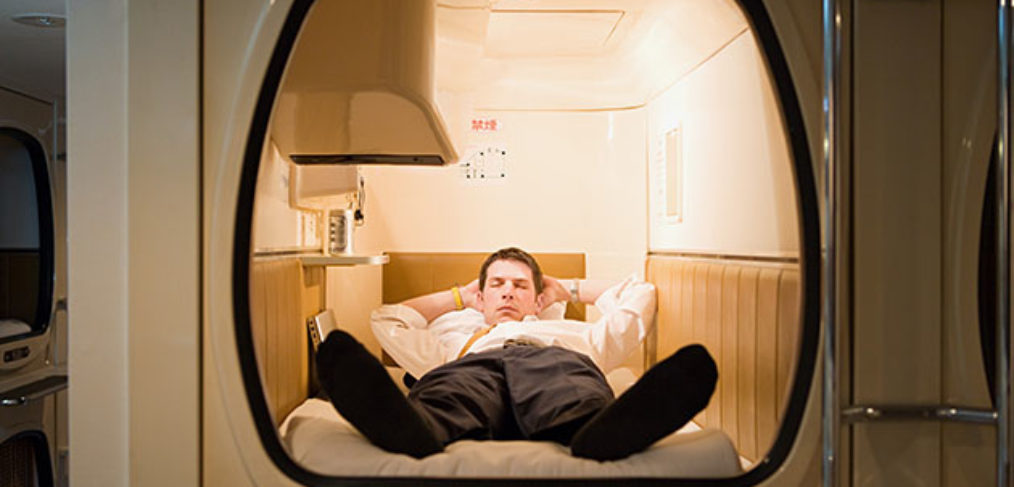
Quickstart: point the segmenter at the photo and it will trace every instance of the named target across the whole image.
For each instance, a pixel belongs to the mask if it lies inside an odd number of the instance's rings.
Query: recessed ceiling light
[[[49,28],[60,28],[65,26],[66,22],[66,17],[58,14],[38,13],[28,13],[26,14],[18,14],[11,17],[12,21],[22,24],[36,27]]]

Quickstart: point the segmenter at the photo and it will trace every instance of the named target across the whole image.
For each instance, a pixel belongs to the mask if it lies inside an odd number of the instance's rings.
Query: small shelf
[[[308,255],[304,256],[300,256],[299,259],[302,265],[307,267],[320,266],[346,266],[369,265],[381,265],[389,262],[389,257],[386,255]]]
[[[67,388],[67,375],[52,375],[5,392],[0,395],[0,406],[5,407],[15,407],[20,406],[63,390]]]

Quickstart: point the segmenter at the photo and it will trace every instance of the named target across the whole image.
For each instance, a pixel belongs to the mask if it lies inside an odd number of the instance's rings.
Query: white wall
[[[536,252],[587,252],[589,273],[607,277],[642,271],[644,251],[646,247],[644,114],[642,110],[589,112],[477,112],[477,118],[497,119],[499,131],[472,135],[464,160],[477,150],[493,147],[507,150],[506,178],[485,181],[465,180],[461,165],[438,168],[412,167],[368,167],[365,171],[368,193],[367,223],[360,233],[362,242],[373,249],[391,251],[491,251],[511,244]]]
[[[318,231],[319,215],[315,212],[293,209],[289,204],[290,169],[291,164],[280,155],[276,146],[272,143],[268,147],[261,159],[257,180],[252,233],[253,249],[258,250],[288,250],[311,247],[316,250],[322,245]]]
[[[649,153],[652,157],[651,176],[653,196],[650,244],[652,250],[696,251],[752,255],[793,256],[798,254],[798,225],[789,149],[772,86],[752,34],[746,31],[706,62],[665,91],[648,105]],[[683,133],[684,200],[682,222],[668,224],[659,215],[657,186],[664,178],[654,165],[664,133],[678,125]]]
[[[200,328],[200,233],[198,128],[198,2],[141,1],[101,0],[69,3],[68,42],[68,237],[70,485],[195,485],[199,482],[198,335]]]

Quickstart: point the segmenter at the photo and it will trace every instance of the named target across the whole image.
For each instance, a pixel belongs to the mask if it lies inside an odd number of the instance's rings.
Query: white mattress
[[[336,411],[328,401],[309,399],[290,413],[280,427],[280,435],[292,458],[305,468],[324,475],[343,476],[423,476],[504,477],[728,477],[741,474],[740,459],[728,437],[718,429],[701,429],[694,423],[661,440],[647,450],[618,461],[602,462],[572,457],[568,448],[551,442],[513,441],[482,441],[462,440],[447,446],[444,452],[418,460],[406,455],[385,452],[370,443]]]

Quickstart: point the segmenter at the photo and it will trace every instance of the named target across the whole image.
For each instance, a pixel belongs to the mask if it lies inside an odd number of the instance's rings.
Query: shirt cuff
[[[408,328],[426,329],[428,325],[427,320],[418,311],[411,307],[401,304],[388,304],[382,306],[374,311],[371,316],[371,321],[375,322],[380,321],[394,321],[402,323]]]

